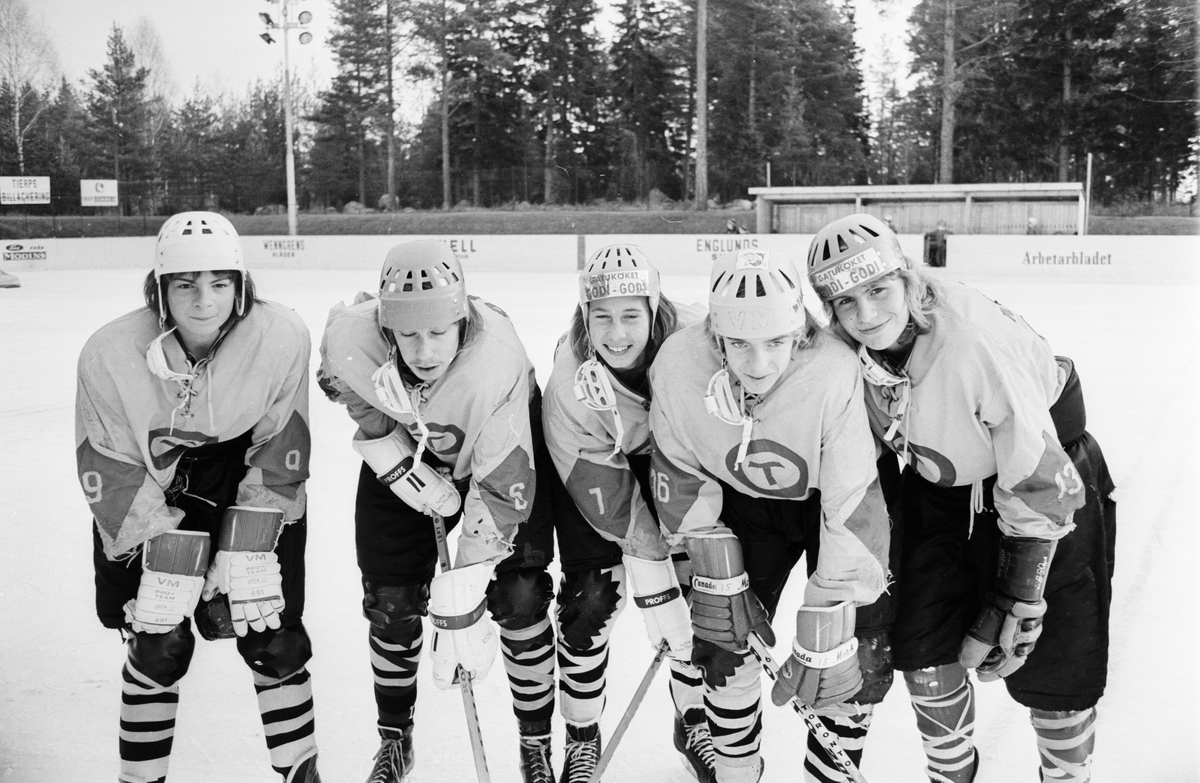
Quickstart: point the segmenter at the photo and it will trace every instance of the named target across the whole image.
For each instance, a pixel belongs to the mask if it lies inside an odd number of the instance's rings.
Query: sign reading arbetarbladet
[[[112,207],[118,206],[118,180],[80,180],[81,206]]]
[[[0,204],[6,205],[15,204],[50,204],[50,177],[32,176],[29,177],[0,177]]]

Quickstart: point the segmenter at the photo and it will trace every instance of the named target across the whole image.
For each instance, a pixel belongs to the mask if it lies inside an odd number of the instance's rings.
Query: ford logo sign
[[[18,251],[23,249],[23,246],[19,244],[10,244],[5,247],[6,250],[13,251]]]

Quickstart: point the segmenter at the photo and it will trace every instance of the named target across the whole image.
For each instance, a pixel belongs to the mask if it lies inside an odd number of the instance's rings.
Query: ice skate
[[[589,783],[598,763],[601,752],[601,738],[598,724],[581,727],[568,725],[564,765],[561,779],[563,783]]]
[[[549,721],[530,722],[520,721],[520,758],[522,783],[556,783],[551,762],[551,733]]]
[[[685,715],[676,714],[674,726],[674,745],[680,753],[689,772],[701,783],[715,783],[714,752],[706,716],[702,710],[691,710]]]
[[[414,757],[412,741],[412,725],[404,729],[380,728],[381,746],[375,757],[375,763],[366,783],[405,783],[414,766]]]

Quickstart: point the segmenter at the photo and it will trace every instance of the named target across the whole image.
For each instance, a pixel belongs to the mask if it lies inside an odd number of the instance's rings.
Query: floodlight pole
[[[296,236],[298,232],[297,209],[295,183],[295,169],[293,133],[293,121],[290,82],[289,40],[288,0],[282,0],[281,11],[282,15],[284,68],[283,97],[284,103],[286,143],[286,178],[288,205],[288,227],[290,236]]]

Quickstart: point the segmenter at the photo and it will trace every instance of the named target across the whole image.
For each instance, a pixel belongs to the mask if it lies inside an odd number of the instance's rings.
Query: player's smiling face
[[[203,271],[172,274],[167,282],[166,291],[167,307],[179,335],[187,349],[198,358],[206,355],[219,336],[221,328],[228,320],[233,311],[236,297],[236,273],[231,271]]]
[[[894,272],[880,278],[858,285],[835,297],[830,302],[841,325],[851,337],[873,350],[881,351],[892,347],[899,339],[910,318],[903,280]]]
[[[651,329],[651,320],[647,297],[642,296],[622,296],[598,300],[589,304],[587,322],[589,337],[598,355],[613,369],[627,369],[635,365],[641,358],[647,346]]]
[[[729,369],[748,393],[759,395],[765,394],[773,387],[790,364],[795,338],[794,332],[778,336],[762,338],[722,338],[726,360]]]
[[[459,333],[461,326],[461,321],[429,329],[393,331],[400,355],[407,367],[422,381],[431,382],[436,380],[446,373],[459,348]]]

